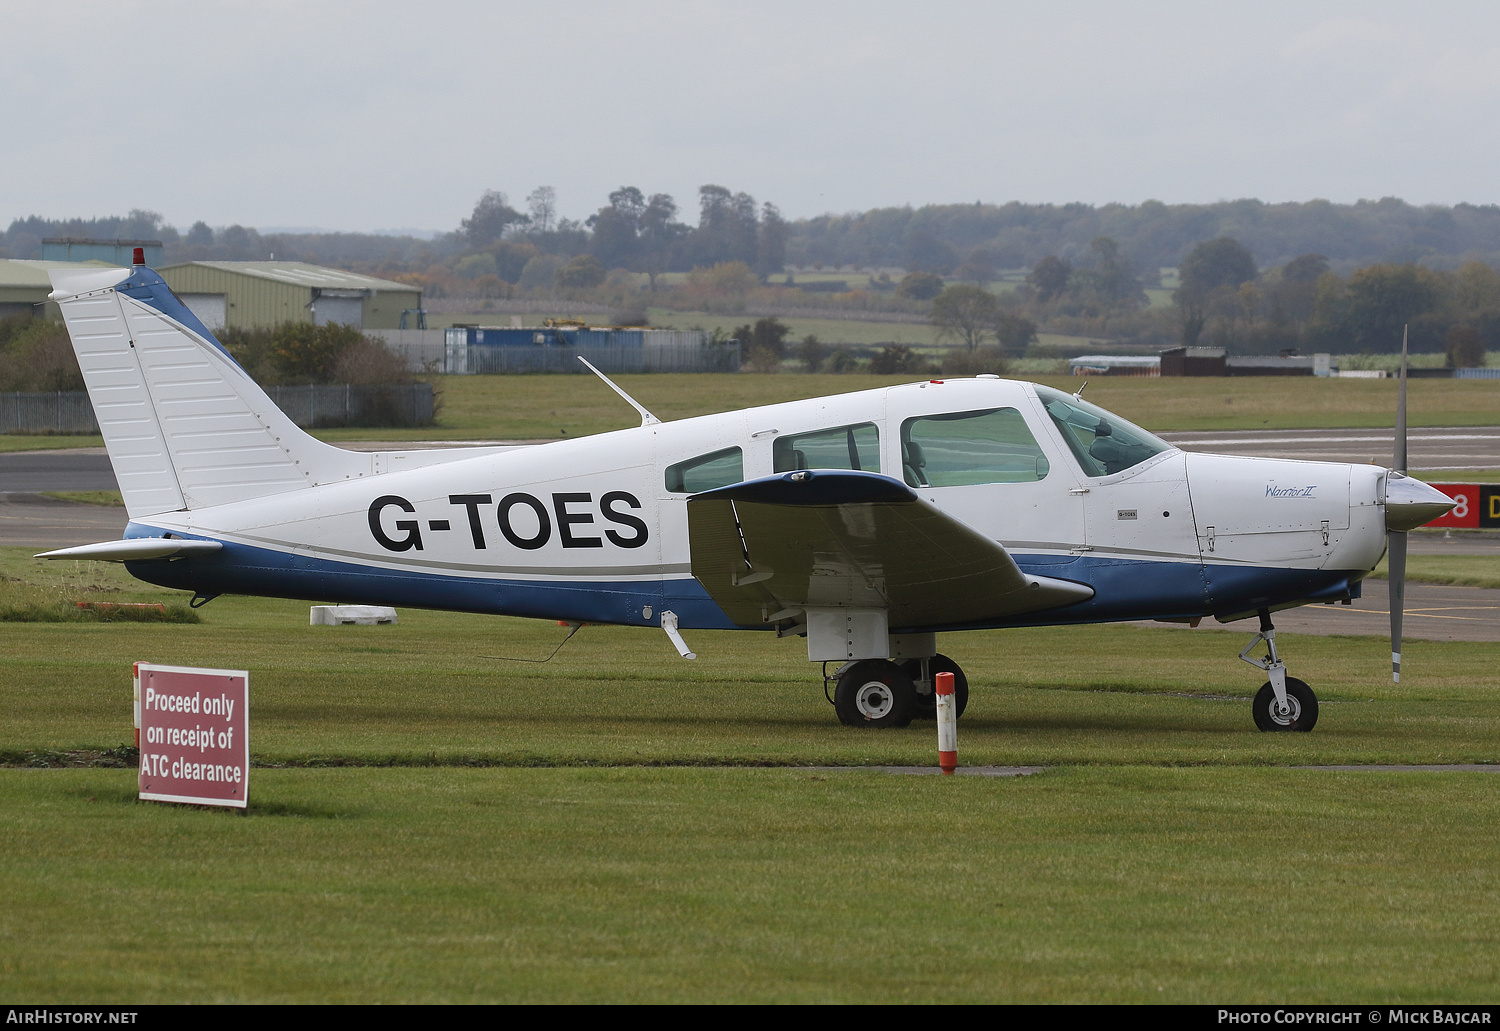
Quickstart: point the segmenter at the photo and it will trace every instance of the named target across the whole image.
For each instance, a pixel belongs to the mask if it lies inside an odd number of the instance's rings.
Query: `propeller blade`
[[[1405,530],[1388,530],[1389,609],[1390,613],[1393,683],[1400,684],[1400,658],[1404,602],[1407,547],[1407,534]],[[1407,470],[1407,375],[1409,327],[1403,327],[1403,338],[1399,376],[1397,416],[1395,434],[1393,471],[1404,475]]]
[[[1407,472],[1407,374],[1408,352],[1408,328],[1404,326],[1399,376],[1397,417],[1395,436],[1393,469],[1402,473]]]
[[[1389,608],[1390,613],[1393,683],[1400,684],[1401,651],[1408,533],[1404,531],[1389,531],[1388,536]]]

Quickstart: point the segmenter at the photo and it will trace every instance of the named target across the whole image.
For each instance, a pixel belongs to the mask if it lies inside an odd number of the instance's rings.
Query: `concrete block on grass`
[[[396,609],[390,607],[363,605],[339,605],[335,606],[312,606],[310,610],[310,625],[375,625],[394,624],[398,622]]]

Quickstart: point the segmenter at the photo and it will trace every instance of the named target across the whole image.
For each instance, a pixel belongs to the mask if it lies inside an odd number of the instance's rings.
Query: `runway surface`
[[[1500,590],[1430,584],[1408,581],[1403,628],[1403,638],[1440,641],[1500,642]],[[1277,631],[1318,635],[1389,636],[1389,582],[1367,578],[1363,583],[1363,596],[1349,605],[1309,604],[1271,614]],[[1258,628],[1257,620],[1253,617],[1230,624],[1220,624],[1210,618],[1204,620],[1201,627],[1243,629],[1249,638]],[[1142,621],[1141,626],[1186,626]]]
[[[1394,431],[1387,429],[1365,430],[1327,430],[1229,431],[1203,432],[1168,432],[1159,435],[1184,451],[1350,463],[1390,465],[1393,459]],[[1408,468],[1424,470],[1500,469],[1500,427],[1411,429],[1408,433]]]
[[[0,494],[0,546],[35,548],[40,551],[120,539],[128,523],[125,508],[93,505],[63,501],[34,494]]]
[[[47,491],[117,490],[117,483],[108,456],[103,448],[0,453],[0,494],[35,493]]]

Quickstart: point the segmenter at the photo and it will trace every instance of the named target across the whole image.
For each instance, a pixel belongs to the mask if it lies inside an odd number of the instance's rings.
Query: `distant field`
[[[787,341],[794,344],[809,334],[818,336],[821,341],[830,346],[845,344],[867,346],[879,343],[902,343],[913,346],[928,347],[935,345],[935,331],[927,323],[911,323],[799,318],[794,316],[778,316],[779,320],[793,329]],[[711,330],[718,328],[730,333],[738,326],[756,321],[756,316],[740,316],[698,312],[675,312],[652,307],[646,312],[653,326],[678,329],[701,328]]]
[[[809,334],[817,336],[821,342],[831,347],[846,345],[865,347],[892,343],[939,351],[955,345],[938,339],[936,330],[928,324],[832,319],[803,318],[792,315],[778,317],[779,321],[791,327],[788,343],[790,352],[794,354],[796,344]],[[647,314],[653,326],[678,329],[701,328],[711,330],[718,328],[731,333],[736,327],[756,321],[756,316],[736,316],[699,312],[676,312],[652,307]],[[1041,333],[1038,340],[1040,344],[1063,348],[1086,347],[1090,338]]]
[[[1152,430],[1261,429],[1392,426],[1398,385],[1393,381],[1298,378],[1167,378],[1102,377],[1089,380],[1085,397]],[[575,375],[437,377],[442,403],[438,427],[423,429],[359,429],[318,431],[323,439],[554,439],[638,425],[636,415],[595,378]],[[664,420],[914,381],[919,377],[782,373],[631,375],[616,377],[623,387]],[[1488,425],[1500,422],[1500,380],[1412,380],[1409,385],[1410,424],[1414,427]],[[1071,392],[1084,381],[1066,377],[1034,377]]]
[[[1089,380],[1086,398],[1152,430],[1270,429],[1391,426],[1394,420],[1397,384],[1390,380],[1291,378],[1166,378],[1103,377]],[[436,427],[320,430],[315,434],[325,440],[530,440],[582,435],[637,425],[638,417],[601,382],[586,375],[529,375],[525,376],[437,376],[441,410]],[[621,375],[615,379],[661,418],[673,419],[909,382],[920,377],[786,373]],[[1417,379],[1409,382],[1410,424],[1415,427],[1493,425],[1500,421],[1500,380]],[[0,435],[0,451],[102,446],[101,437]],[[1082,379],[1017,372],[1019,376],[1074,391]],[[1441,477],[1457,481],[1458,473],[1444,473]]]

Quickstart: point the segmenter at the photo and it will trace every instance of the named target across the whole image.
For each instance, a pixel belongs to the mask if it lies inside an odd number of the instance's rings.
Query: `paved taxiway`
[[[1311,430],[1168,432],[1159,435],[1186,451],[1292,459],[1388,465],[1393,459],[1394,431],[1389,429],[1351,430]],[[1428,471],[1500,468],[1500,427],[1468,427],[1464,428],[1421,428],[1408,431],[1408,468]]]

